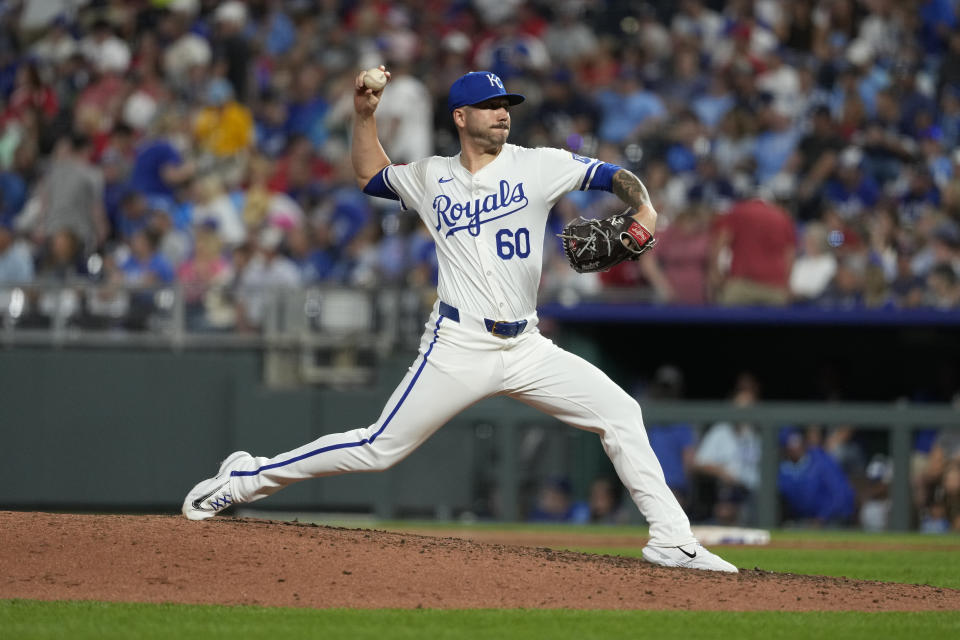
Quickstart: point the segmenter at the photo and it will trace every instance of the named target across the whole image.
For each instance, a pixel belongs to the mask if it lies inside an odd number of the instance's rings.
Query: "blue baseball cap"
[[[449,90],[448,105],[450,112],[462,106],[473,105],[495,97],[506,97],[511,105],[519,104],[525,100],[524,95],[507,93],[500,77],[490,71],[477,71],[467,73],[455,81]]]

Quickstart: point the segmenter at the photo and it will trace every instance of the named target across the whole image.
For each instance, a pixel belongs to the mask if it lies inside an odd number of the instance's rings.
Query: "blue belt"
[[[499,337],[515,337],[523,332],[529,321],[524,320],[509,322],[508,321],[492,320],[484,318],[484,323],[487,331]],[[459,323],[460,319],[459,309],[441,301],[439,304],[439,311],[441,315]]]

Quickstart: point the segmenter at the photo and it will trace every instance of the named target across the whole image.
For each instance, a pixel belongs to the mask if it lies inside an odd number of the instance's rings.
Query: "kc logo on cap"
[[[477,71],[468,73],[456,80],[451,87],[448,98],[448,107],[451,112],[457,108],[469,105],[473,105],[495,97],[506,97],[511,105],[515,105],[524,101],[525,97],[519,94],[507,93],[500,77],[490,71]]]
[[[504,86],[501,79],[497,75],[490,73],[486,74],[492,86],[497,86],[504,90]]]

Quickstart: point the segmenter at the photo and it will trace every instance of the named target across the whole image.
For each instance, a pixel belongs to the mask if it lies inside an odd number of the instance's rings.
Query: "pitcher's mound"
[[[23,512],[0,512],[0,598],[62,599],[353,608],[527,608],[765,610],[960,610],[960,591],[923,586],[775,573],[744,569],[737,575],[653,567],[642,560],[402,533],[336,528],[261,520],[221,518],[195,523],[178,516],[76,515]]]

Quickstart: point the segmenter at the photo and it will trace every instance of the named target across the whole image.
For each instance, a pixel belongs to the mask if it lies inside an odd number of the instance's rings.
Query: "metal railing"
[[[419,341],[427,297],[423,291],[408,289],[374,289],[333,287],[277,288],[211,288],[198,295],[179,284],[165,287],[142,287],[78,281],[1,286],[0,291],[0,346],[97,347],[176,349],[264,349],[267,382],[278,378],[302,384],[363,384],[370,379],[377,360],[398,347],[416,347]]]

